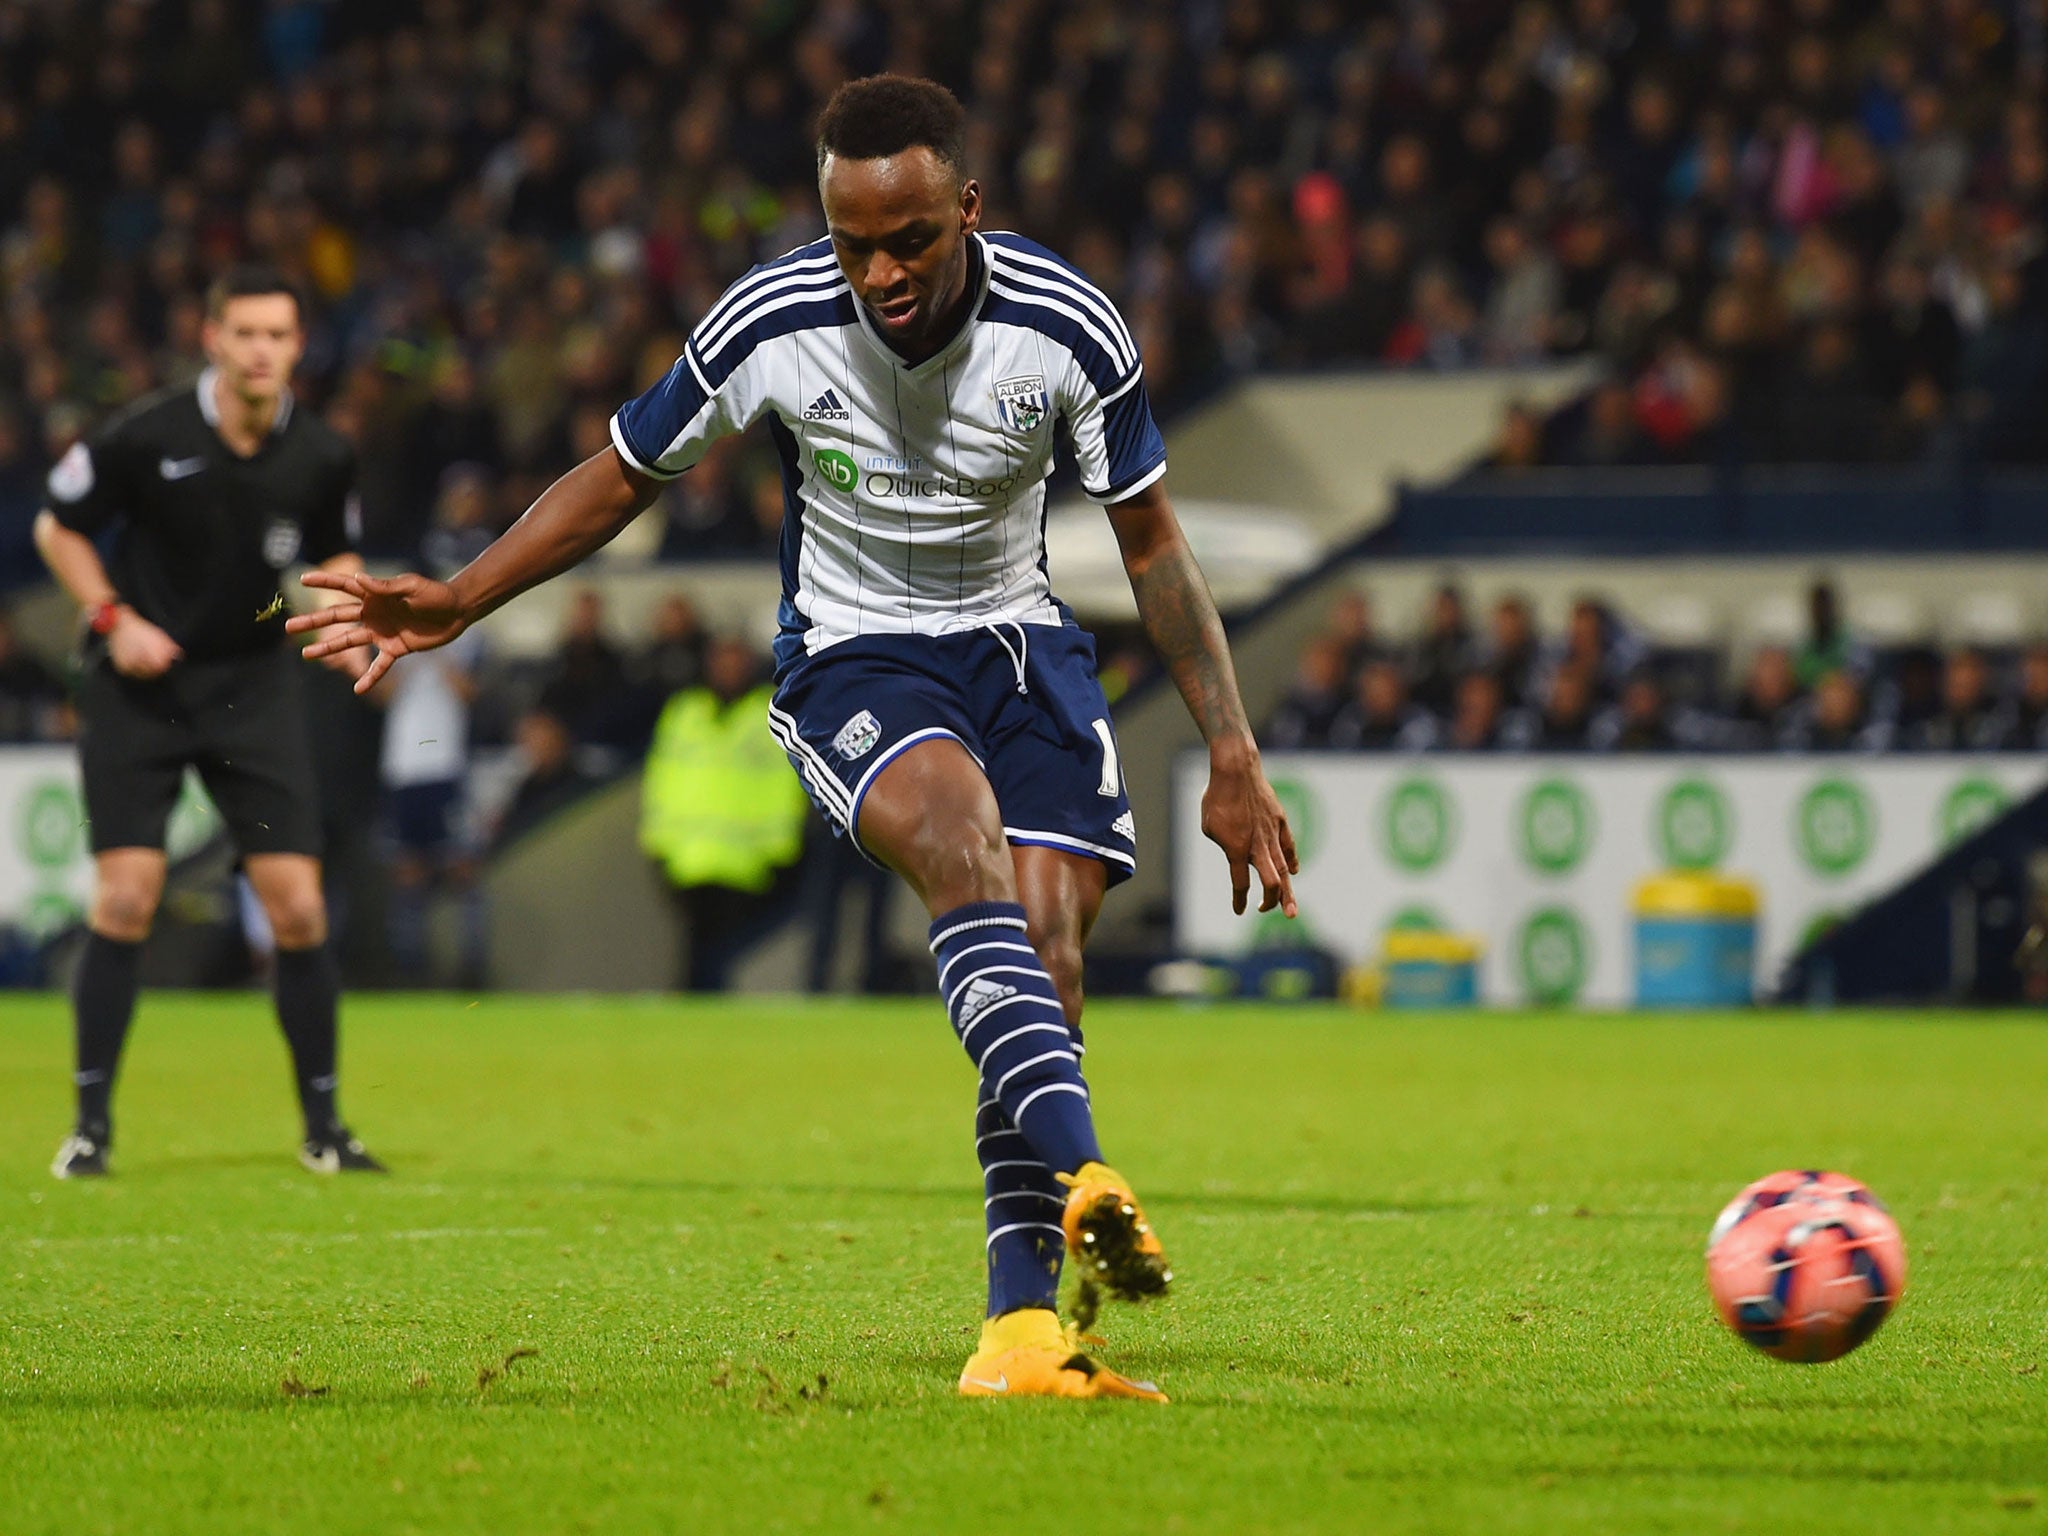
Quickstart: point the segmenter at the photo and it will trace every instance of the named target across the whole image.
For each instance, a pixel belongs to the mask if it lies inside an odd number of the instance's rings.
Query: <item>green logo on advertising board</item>
[[[1945,848],[1969,837],[1997,818],[2011,802],[2005,787],[1979,775],[1960,780],[1944,798],[1939,809],[1937,833],[1940,844]]]
[[[1385,925],[1385,932],[1446,932],[1449,925],[1435,909],[1423,904],[1413,904],[1402,908],[1395,912]]]
[[[63,870],[79,856],[84,844],[84,811],[78,794],[67,783],[51,780],[36,784],[21,797],[17,821],[18,844],[26,860],[41,871]]]
[[[1799,854],[1815,873],[1828,877],[1841,877],[1855,870],[1869,854],[1875,837],[1875,812],[1866,792],[1857,783],[1840,777],[1820,780],[1803,795],[1796,812],[1795,839]]]
[[[1448,796],[1434,779],[1419,776],[1406,779],[1394,787],[1386,799],[1383,818],[1384,849],[1392,862],[1410,873],[1424,873],[1439,865],[1448,854],[1455,834],[1454,809]]]
[[[1590,850],[1595,836],[1595,817],[1591,801],[1577,785],[1567,779],[1553,778],[1536,783],[1523,798],[1520,819],[1520,849],[1527,863],[1540,874],[1565,875],[1578,866]]]
[[[1546,1006],[1572,1003],[1584,989],[1590,962],[1590,940],[1584,925],[1575,912],[1561,905],[1538,909],[1525,920],[1516,943],[1524,989],[1531,1001]]]
[[[814,452],[814,461],[819,474],[829,484],[843,493],[851,493],[857,484],[859,477],[857,466],[850,456],[837,450],[824,449]]]
[[[1672,785],[1662,798],[1657,812],[1656,833],[1661,856],[1668,868],[1698,870],[1714,868],[1726,857],[1733,839],[1733,812],[1723,791],[1704,778],[1686,778]]]
[[[1312,789],[1303,781],[1289,778],[1271,780],[1271,786],[1287,817],[1299,860],[1305,868],[1319,846],[1319,816],[1317,799]]]

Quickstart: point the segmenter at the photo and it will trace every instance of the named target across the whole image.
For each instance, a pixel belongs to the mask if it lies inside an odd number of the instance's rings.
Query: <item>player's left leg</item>
[[[246,875],[269,920],[276,940],[275,996],[279,1021],[288,1043],[307,1130],[300,1161],[312,1172],[383,1171],[342,1123],[335,1104],[339,977],[328,943],[328,914],[321,882],[318,788],[302,709],[296,652],[208,664],[190,680],[191,714],[203,744],[196,766],[243,859]]]
[[[275,1001],[278,1019],[289,1048],[306,1129],[301,1159],[311,1172],[384,1171],[341,1122],[337,1105],[338,1001],[339,977],[328,942],[327,915],[318,860],[301,853],[251,854],[245,861],[246,874],[271,924],[276,941]]]

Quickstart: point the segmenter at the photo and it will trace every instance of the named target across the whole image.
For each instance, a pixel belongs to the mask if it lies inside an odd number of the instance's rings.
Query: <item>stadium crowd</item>
[[[1497,599],[1481,630],[1457,585],[1437,589],[1419,634],[1401,640],[1381,633],[1366,593],[1346,592],[1299,657],[1294,683],[1260,735],[1270,748],[1378,751],[1563,752],[1753,751],[1757,752],[1999,751],[2048,749],[2048,642],[2005,653],[1969,646],[1942,653],[1927,644],[1880,648],[1860,640],[1843,619],[1832,585],[1818,582],[1809,592],[1807,628],[1799,644],[1757,646],[1736,677],[1724,677],[1730,657],[1716,648],[1662,648],[1652,645],[1608,604],[1590,596],[1575,601],[1562,634],[1541,636],[1528,600],[1512,593]]]
[[[609,410],[670,363],[689,324],[747,264],[819,234],[807,127],[840,79],[886,66],[936,75],[966,100],[990,218],[1068,251],[1122,302],[1146,350],[1150,390],[1165,410],[1248,368],[1342,364],[1434,368],[1597,353],[1610,382],[1555,418],[1512,415],[1496,456],[1500,464],[1665,462],[1712,457],[1905,458],[1964,440],[1993,457],[2041,458],[2047,385],[2048,5],[2042,0],[1555,0],[1473,0],[1366,9],[1328,0],[845,0],[657,5],[632,0],[1,2],[0,6],[0,577],[35,574],[25,535],[43,468],[98,416],[153,386],[191,375],[205,278],[238,256],[270,257],[302,276],[317,302],[302,388],[361,448],[368,548],[408,559],[452,500],[456,539],[500,526],[567,462],[604,444]],[[666,554],[767,552],[782,508],[762,446],[723,448],[668,494]]]

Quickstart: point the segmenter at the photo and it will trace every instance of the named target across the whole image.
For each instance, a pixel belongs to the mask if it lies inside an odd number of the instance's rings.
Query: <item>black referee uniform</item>
[[[78,693],[81,768],[93,850],[161,848],[186,767],[196,768],[242,854],[321,854],[317,792],[301,689],[301,660],[285,634],[284,572],[298,562],[317,564],[352,551],[354,451],[339,435],[281,395],[271,431],[253,455],[241,457],[220,437],[212,369],[196,385],[147,397],[64,457],[48,476],[49,508],[60,525],[97,541],[119,599],[173,638],[183,656],[159,677],[135,679],[115,670],[106,639],[87,633]],[[307,1129],[301,1160],[316,1172],[380,1168],[338,1119],[335,1105],[338,980],[328,945],[276,951],[276,1007],[291,1053]],[[105,1172],[112,1083],[135,1002],[140,945],[91,932],[76,983],[78,1129],[61,1147],[53,1171],[63,1178]]]
[[[296,648],[285,644],[284,572],[300,560],[314,565],[353,549],[354,453],[347,441],[282,395],[271,434],[255,454],[244,460],[219,438],[210,370],[197,385],[147,397],[61,461],[49,478],[51,509],[62,525],[93,538],[111,531],[110,577],[122,600],[180,644],[185,658],[158,678],[136,680],[115,671],[102,638],[88,636],[78,698],[81,764],[93,850],[161,846],[187,765],[197,770],[242,853],[320,854],[315,784],[303,713]]]

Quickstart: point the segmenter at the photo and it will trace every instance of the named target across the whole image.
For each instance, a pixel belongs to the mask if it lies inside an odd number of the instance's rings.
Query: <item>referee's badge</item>
[[[92,491],[95,479],[93,462],[87,445],[81,441],[73,444],[51,469],[47,478],[48,493],[56,500],[68,504],[77,502]]]
[[[272,569],[281,571],[290,565],[299,552],[302,540],[301,530],[296,523],[281,517],[273,519],[265,533],[262,546],[264,559]]]
[[[856,760],[870,752],[879,741],[880,729],[876,718],[870,711],[863,709],[845,723],[833,739],[832,748],[844,761]]]
[[[1031,374],[998,381],[994,390],[999,418],[1006,429],[1020,435],[1029,435],[1044,421],[1049,409],[1048,393],[1043,375]]]

